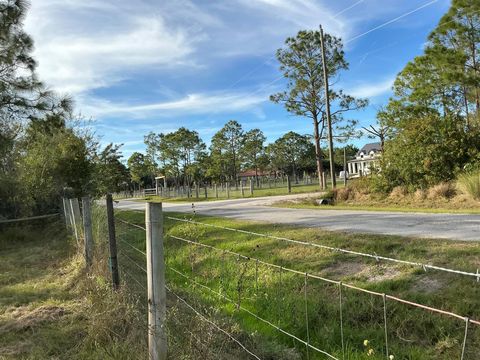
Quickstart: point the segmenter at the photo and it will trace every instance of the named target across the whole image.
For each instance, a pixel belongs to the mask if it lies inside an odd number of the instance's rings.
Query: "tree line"
[[[251,176],[258,182],[260,176],[266,174],[270,176],[285,175],[291,176],[294,180],[300,178],[305,173],[312,174],[316,172],[315,148],[312,136],[299,134],[292,131],[285,134],[270,144],[266,144],[266,137],[262,131],[257,128],[245,131],[240,123],[234,120],[230,120],[217,132],[212,136],[211,145],[207,148],[205,143],[196,131],[182,127],[173,132],[156,134],[152,132],[145,136],[146,153],[134,152],[127,161],[131,181],[139,187],[146,187],[153,186],[155,176],[160,175],[165,176],[169,184],[174,186],[189,185],[195,183],[207,183],[238,182],[240,173],[247,170],[251,171]],[[337,164],[338,170],[343,167],[343,149],[338,149]],[[353,155],[359,150],[353,146],[347,146],[346,150],[349,157]]]

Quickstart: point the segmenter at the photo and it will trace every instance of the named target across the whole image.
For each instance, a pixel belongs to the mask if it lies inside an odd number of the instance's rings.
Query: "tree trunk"
[[[322,178],[323,173],[323,169],[322,156],[320,144],[319,127],[318,121],[316,116],[315,115],[313,120],[314,126],[314,133],[315,147],[316,157],[317,169],[319,184],[320,189],[324,191],[324,186]]]

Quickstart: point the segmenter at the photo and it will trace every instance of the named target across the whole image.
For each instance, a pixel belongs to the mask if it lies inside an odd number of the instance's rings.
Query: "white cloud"
[[[178,99],[160,102],[136,105],[125,103],[117,103],[105,100],[97,99],[83,99],[84,104],[83,107],[88,115],[99,117],[109,117],[128,116],[132,118],[143,119],[153,115],[158,116],[170,116],[174,114],[214,114],[250,110],[259,113],[258,106],[269,99],[266,95],[259,95],[239,93],[220,93],[216,94],[200,93],[194,93]]]
[[[190,56],[195,50],[195,44],[202,36],[193,36],[183,29],[169,26],[161,15],[144,8],[145,14],[140,14],[136,11],[130,11],[129,6],[122,6],[122,2],[114,3],[96,1],[86,2],[79,0],[58,1],[54,0],[35,0],[32,4],[26,23],[26,30],[34,37],[36,48],[34,55],[39,61],[38,76],[59,91],[75,94],[101,87],[107,87],[127,77],[126,72],[148,66],[170,67],[192,63]]]
[[[345,87],[345,91],[349,94],[356,97],[369,98],[374,97],[385,94],[391,91],[395,78],[396,77],[391,77],[377,82],[369,83],[362,83],[356,86],[349,88]]]

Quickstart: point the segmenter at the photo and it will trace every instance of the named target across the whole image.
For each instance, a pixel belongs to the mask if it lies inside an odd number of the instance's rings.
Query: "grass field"
[[[201,308],[212,317],[228,318],[239,324],[241,337],[260,353],[262,358],[288,359],[307,358],[305,346],[238,309],[238,304],[302,339],[307,338],[306,313],[308,317],[308,328],[311,344],[340,358],[342,354],[339,320],[338,286],[310,279],[307,285],[307,314],[305,310],[305,277],[260,265],[255,276],[255,260],[246,260],[179,241],[166,236],[166,251],[167,266],[185,274],[187,278],[171,270],[167,270],[167,283],[189,301],[200,301]],[[315,274],[422,304],[453,312],[476,319],[480,318],[480,287],[474,278],[433,271],[425,272],[422,268],[378,262],[340,253],[248,235],[167,220],[165,224],[167,235],[173,235],[200,242],[310,274]],[[320,230],[245,222],[197,216],[197,220],[219,225],[338,247],[474,272],[480,265],[480,248],[478,244],[438,240],[408,239],[401,237],[333,233]],[[455,359],[460,357],[465,325],[463,321],[388,300],[387,311],[390,353],[397,359]],[[343,311],[346,359],[385,359],[382,298],[348,289],[343,294]],[[471,324],[464,359],[475,359],[480,349],[480,331]],[[119,237],[144,250],[144,236],[140,230],[126,226],[119,230]],[[143,213],[123,212],[118,215],[123,219],[139,224],[143,224]],[[225,301],[222,297],[195,284],[192,280],[210,287],[234,302]],[[145,276],[124,262],[127,271],[140,277]],[[120,251],[131,257],[137,256],[125,246]],[[311,350],[308,355],[312,359],[324,359]],[[364,346],[364,340],[369,340],[369,346]],[[371,349],[375,354],[366,354]]]
[[[347,210],[393,212],[414,213],[440,213],[463,214],[480,214],[480,208],[464,208],[464,209],[456,207],[421,207],[398,205],[391,204],[381,205],[348,204],[322,205],[314,204],[311,199],[304,201],[299,200],[291,201],[280,201],[274,204],[275,207],[295,208],[300,209],[329,210]]]

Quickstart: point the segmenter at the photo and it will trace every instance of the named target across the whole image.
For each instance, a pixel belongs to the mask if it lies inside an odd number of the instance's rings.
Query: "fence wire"
[[[177,221],[210,227],[235,232],[282,241],[292,243],[299,245],[309,246],[329,250],[335,252],[339,252],[374,259],[378,261],[380,260],[414,266],[423,268],[426,272],[426,269],[436,270],[451,273],[474,277],[478,280],[480,279],[480,272],[470,272],[437,266],[429,264],[398,259],[372,254],[360,252],[339,248],[329,246],[305,241],[297,240],[266,234],[259,233],[227,227],[220,226],[192,220],[166,216],[167,219]]]
[[[251,262],[255,267],[255,292],[258,292],[259,283],[258,272],[258,266],[262,265],[279,272],[280,284],[283,272],[304,276],[304,297],[306,332],[306,340],[284,329],[278,325],[245,307],[241,302],[241,295],[236,300],[226,295],[225,284],[220,283],[220,292],[198,281],[181,271],[171,266],[166,266],[169,270],[187,280],[193,284],[207,290],[234,305],[240,310],[305,346],[307,350],[306,354],[309,359],[309,349],[334,360],[339,358],[310,343],[310,333],[308,313],[308,287],[309,279],[314,279],[338,286],[339,294],[339,322],[342,360],[346,358],[344,326],[345,307],[343,289],[350,289],[382,298],[382,324],[384,335],[384,351],[388,358],[391,352],[389,346],[387,305],[390,300],[434,313],[445,315],[465,322],[460,359],[464,359],[469,327],[471,325],[480,325],[480,321],[459,315],[455,313],[431,307],[406,300],[390,295],[373,291],[340,281],[329,279],[315,274],[307,273],[254,258],[229,250],[168,234],[167,237],[194,247],[199,247],[219,252],[221,261],[224,265],[226,254],[246,261],[245,265]],[[166,216],[169,220],[177,220],[182,222],[210,226],[231,231],[237,231],[252,235],[269,237],[284,240],[284,238],[213,225],[190,220]],[[124,229],[119,238],[120,243],[124,244],[130,250],[145,257],[145,251],[129,243],[129,231]],[[146,231],[146,227],[123,220],[116,219],[125,228],[130,227],[130,231]],[[140,265],[127,253],[122,250],[121,255],[125,260],[146,273],[146,269]],[[127,274],[144,290],[147,289],[131,274]],[[301,241],[291,240],[293,242],[304,245],[318,245]],[[243,349],[254,358],[259,358],[247,349]],[[217,326],[212,324],[215,328],[228,336],[226,332]],[[239,281],[239,292],[243,285]],[[200,317],[204,320],[205,316],[200,313]],[[245,348],[233,339],[241,348]],[[191,264],[192,274],[194,269]],[[178,294],[172,294],[178,298]],[[193,309],[190,304],[189,308]]]
[[[168,286],[165,288],[180,302],[193,312],[203,321],[211,325],[218,331],[225,335],[239,346],[244,351],[253,358],[260,360],[260,357],[250,350],[241,342],[232,335],[200,312],[191,305],[183,298],[181,297]],[[136,253],[146,257],[146,252],[145,252],[128,242],[127,239],[128,230],[125,228],[129,226],[136,230],[146,231],[146,228],[117,218],[115,220],[124,226],[120,227],[116,227],[119,229],[117,239],[122,244],[126,245],[128,249],[134,250]],[[125,259],[129,264],[142,271],[146,275],[148,270],[126,252],[120,249],[118,253],[122,259]],[[129,272],[126,267],[122,266],[122,273],[135,282],[146,294],[147,290],[146,285],[141,283],[136,276]],[[141,260],[145,261],[145,257]]]

